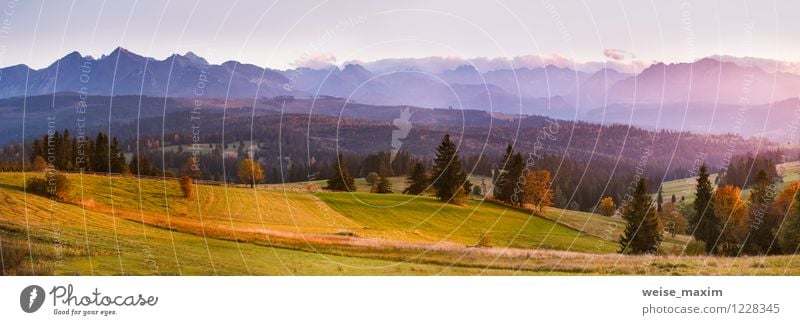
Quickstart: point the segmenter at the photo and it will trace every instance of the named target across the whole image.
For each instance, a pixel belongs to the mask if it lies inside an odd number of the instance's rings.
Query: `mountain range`
[[[347,102],[377,105],[409,105],[418,107],[468,109],[527,115],[540,115],[607,123],[629,123],[651,127],[732,133],[731,127],[714,128],[710,123],[682,119],[683,115],[720,113],[746,111],[750,116],[760,111],[778,109],[776,116],[793,116],[795,98],[800,95],[800,76],[786,72],[766,71],[758,66],[721,60],[717,56],[686,63],[656,63],[636,74],[623,73],[608,68],[593,72],[549,65],[537,68],[500,69],[482,72],[470,65],[437,72],[398,66],[394,69],[385,67],[377,74],[356,63],[317,69],[301,67],[288,70],[271,69],[233,61],[213,65],[192,52],[172,55],[162,60],[142,56],[120,47],[97,59],[74,51],[40,70],[17,64],[0,70],[0,98],[43,95],[64,92],[81,92],[99,96],[142,95],[153,97],[202,97],[248,99],[288,96],[301,99],[329,96],[344,98]],[[748,133],[759,134],[757,125]]]

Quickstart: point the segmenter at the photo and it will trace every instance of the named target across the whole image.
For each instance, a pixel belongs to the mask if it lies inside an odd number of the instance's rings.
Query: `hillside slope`
[[[361,193],[326,193],[290,192],[273,189],[202,185],[197,187],[199,194],[191,200],[182,199],[177,181],[69,174],[73,187],[67,203],[58,203],[24,191],[22,173],[0,173],[0,237],[5,274],[161,275],[334,275],[413,275],[458,274],[484,275],[569,274],[800,274],[800,260],[785,256],[725,258],[696,256],[627,256],[603,253],[616,250],[615,238],[619,221],[586,213],[553,209],[541,217],[494,204],[471,201],[463,206],[441,206],[433,198]],[[493,247],[472,247],[480,236],[489,233]],[[5,264],[15,255],[25,254],[21,264],[13,267]],[[27,172],[24,177],[39,176]]]

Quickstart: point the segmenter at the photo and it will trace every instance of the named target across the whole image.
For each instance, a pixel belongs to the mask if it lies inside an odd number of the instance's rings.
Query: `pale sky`
[[[214,63],[231,60],[282,69],[311,60],[327,60],[339,64],[353,60],[370,61],[387,58],[442,56],[473,57],[558,56],[581,62],[607,60],[605,54],[668,62],[684,62],[715,54],[760,57],[800,62],[800,5],[799,1],[655,1],[641,0],[619,1],[508,0],[493,1],[431,0],[392,1],[384,0],[325,1],[319,0],[200,1],[178,0],[105,1],[99,0],[0,0],[0,67],[23,63],[39,69],[74,50],[97,57],[121,46],[140,54],[162,59],[173,53],[192,51]]]

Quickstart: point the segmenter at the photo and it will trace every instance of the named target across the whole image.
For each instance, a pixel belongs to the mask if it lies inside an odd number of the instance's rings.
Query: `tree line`
[[[402,190],[402,194],[419,195],[431,192],[440,201],[453,204],[461,204],[470,193],[482,194],[480,186],[472,184],[469,180],[467,171],[463,168],[458,148],[449,134],[445,134],[436,148],[430,171],[427,171],[424,162],[417,162],[407,177],[408,186]],[[523,161],[521,153],[514,151],[512,146],[508,145],[506,155],[497,163],[503,166],[499,171],[493,187],[495,200],[511,205],[531,207],[535,212],[541,212],[547,207],[552,205],[553,191],[549,172],[545,170],[535,170]],[[338,162],[334,165],[334,174],[328,179],[326,189],[337,191],[356,191],[355,180],[348,170],[346,161],[340,153]],[[367,178],[367,182],[373,186],[370,192],[379,193],[392,193],[391,185],[386,177],[391,176],[386,155],[379,155],[374,165],[378,166],[375,176]]]
[[[599,200],[597,191],[593,193],[591,209],[608,216],[618,213],[627,224],[620,241],[620,252],[628,254],[656,253],[665,235],[690,234],[704,246],[704,253],[722,255],[794,253],[800,244],[800,206],[798,202],[798,183],[792,184],[778,194],[777,185],[781,180],[775,168],[774,158],[745,156],[733,158],[718,180],[712,181],[706,163],[701,164],[696,182],[694,202],[690,205],[672,195],[666,203],[659,185],[655,200],[648,192],[649,183],[645,177],[635,174],[633,185],[623,182],[619,186],[627,187],[616,207],[614,196],[608,195]],[[338,154],[332,162],[315,162],[316,169],[306,169],[302,181],[307,181],[309,176],[327,179],[327,189],[335,191],[356,191],[356,186],[351,165],[358,165],[357,173],[365,175],[373,193],[394,193],[388,177],[407,174],[408,186],[401,190],[403,194],[418,195],[431,194],[443,202],[461,205],[470,193],[485,194],[478,185],[471,184],[458,147],[447,132],[436,147],[431,161],[416,158],[406,152],[397,152],[393,160],[391,153],[381,151],[363,156]],[[76,171],[126,173],[142,176],[181,176],[181,188],[187,198],[192,196],[192,182],[208,176],[196,163],[198,158],[180,148],[170,157],[179,168],[164,168],[151,163],[149,151],[135,155],[127,162],[118,139],[99,132],[95,138],[78,139],[65,130],[46,134],[32,142],[28,161],[33,170]],[[549,206],[558,205],[561,182],[551,177],[552,157],[526,157],[509,144],[500,158],[493,163],[482,163],[491,167],[493,200],[511,205],[530,208],[539,214]],[[268,170],[257,152],[244,152],[244,142],[239,142],[237,155],[220,164],[231,169],[227,174],[236,177],[239,183],[254,186],[268,181]],[[69,182],[63,177],[55,176],[53,184],[62,184],[52,188],[48,179],[32,178],[26,186],[36,193],[53,195],[63,201]],[[211,145],[206,156],[223,157],[223,147]],[[750,196],[742,200],[740,185],[750,185]],[[271,174],[280,174],[280,181],[286,181],[284,168]],[[758,171],[751,176],[743,172],[747,167]],[[166,153],[162,152],[161,160],[165,161]],[[293,163],[286,170],[291,172]]]
[[[695,187],[695,200],[691,205],[683,204],[673,195],[668,202],[664,202],[660,189],[655,201],[647,190],[647,184],[643,178],[638,180],[635,189],[617,209],[610,197],[603,199],[598,207],[600,214],[613,215],[616,210],[626,223],[626,228],[620,240],[620,252],[628,254],[645,254],[657,252],[665,234],[687,233],[703,246],[704,253],[711,255],[737,256],[744,255],[795,254],[800,244],[800,183],[789,184],[783,191],[778,191],[778,178],[769,178],[767,170],[759,169],[755,174],[749,196],[743,200],[741,187],[724,183],[715,186],[710,177],[707,164],[700,165]]]
[[[41,139],[35,139],[32,144],[29,159],[33,170],[42,170],[45,165],[60,171],[77,171],[81,170],[95,172],[125,173],[129,170],[117,137],[110,138],[105,134],[101,132],[93,139],[89,137],[72,137],[66,128],[63,133],[56,131],[44,134]]]

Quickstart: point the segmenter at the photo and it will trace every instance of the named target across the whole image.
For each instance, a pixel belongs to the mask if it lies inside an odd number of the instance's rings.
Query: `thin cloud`
[[[321,69],[336,65],[336,58],[333,54],[327,53],[310,53],[312,54],[307,54],[293,61],[290,65],[297,67],[303,67],[315,69]]]
[[[615,61],[619,61],[626,60],[626,57],[630,55],[631,58],[633,58],[633,54],[632,56],[629,52],[619,49],[604,49],[603,53],[605,57]]]
[[[619,60],[593,61],[585,62],[557,54],[545,55],[536,55],[532,54],[512,57],[491,57],[463,58],[454,56],[442,57],[436,56],[420,58],[392,58],[366,62],[355,60],[349,61],[344,63],[358,63],[374,73],[381,73],[412,70],[437,74],[447,70],[452,70],[464,65],[474,66],[478,71],[485,72],[496,70],[529,68],[530,69],[540,68],[550,65],[562,68],[568,68],[591,73],[604,69],[609,68],[625,73],[637,73],[652,64],[654,61],[635,58],[631,55],[631,60]]]

